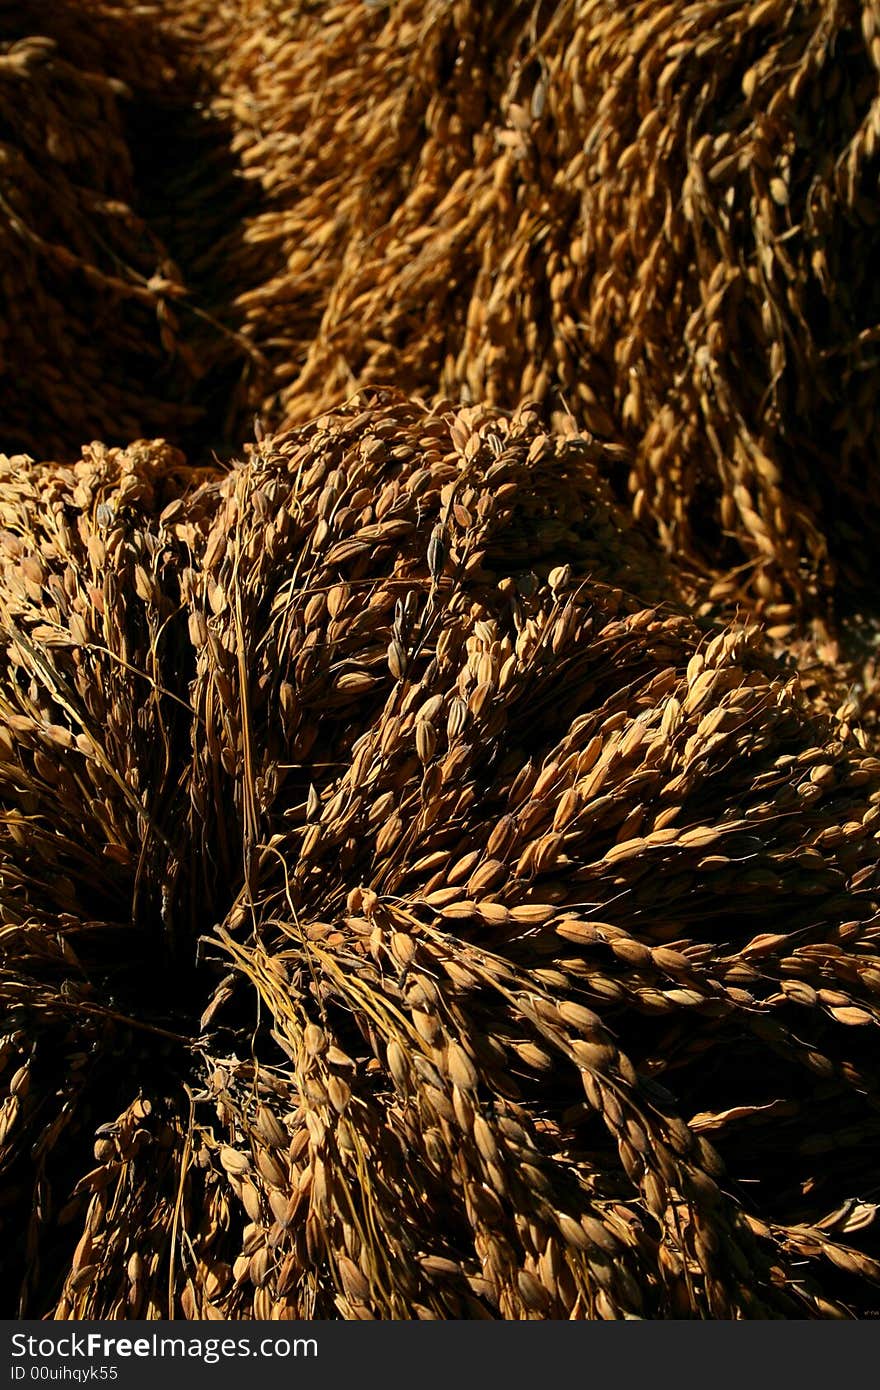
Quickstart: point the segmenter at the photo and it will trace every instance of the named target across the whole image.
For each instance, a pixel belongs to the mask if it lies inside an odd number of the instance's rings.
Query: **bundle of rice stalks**
[[[242,208],[230,151],[216,119],[198,106],[199,80],[185,45],[160,23],[154,7],[93,3],[17,6],[0,14],[0,160],[4,172],[0,206],[0,404],[1,448],[63,458],[76,457],[82,443],[96,437],[118,442],[151,433],[194,442],[206,407],[227,434],[215,397],[225,391],[227,376],[247,373],[252,355],[245,343],[198,304],[210,295],[198,265],[199,257]]]
[[[373,397],[251,449],[238,468],[191,491],[179,457],[160,444],[98,454],[54,476],[16,462],[0,490],[4,518],[0,903],[10,941],[0,995],[16,1008],[5,1072],[3,1162],[23,1185],[37,1143],[40,1207],[26,1231],[20,1203],[3,1214],[30,1311],[58,1317],[496,1318],[844,1316],[874,1303],[879,1272],[872,1154],[880,1122],[873,1028],[880,1023],[877,853],[880,763],[809,715],[748,626],[709,633],[655,598],[659,574],[600,487],[609,462],[602,446],[543,435],[534,414],[424,408],[396,397]]]
[[[865,583],[880,519],[876,487],[878,363],[877,214],[874,197],[880,124],[880,8],[875,0],[766,0],[762,4],[589,0],[560,4],[397,3],[379,7],[348,0],[333,5],[211,4],[190,0],[181,11],[218,70],[216,106],[237,126],[236,150],[264,202],[235,247],[218,245],[232,283],[253,282],[234,304],[274,367],[279,407],[291,421],[305,421],[361,383],[395,381],[408,390],[510,406],[531,397],[606,438],[626,437],[635,451],[627,479],[636,515],[651,518],[666,546],[725,576],[718,597],[776,600],[775,623],[791,621],[790,602],[814,601],[839,571],[849,587]]]

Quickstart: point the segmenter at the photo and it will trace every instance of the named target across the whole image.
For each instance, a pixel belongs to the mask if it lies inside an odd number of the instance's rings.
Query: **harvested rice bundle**
[[[176,441],[203,442],[196,429],[207,406],[212,409],[224,438],[231,425],[213,399],[252,366],[253,353],[236,333],[199,307],[208,290],[196,263],[244,204],[230,154],[217,121],[201,107],[193,57],[155,8],[112,5],[91,1],[87,5],[20,6],[0,18],[0,160],[4,172],[0,211],[0,448],[62,458],[76,457],[83,442],[98,437],[117,442],[160,431]]]
[[[28,484],[8,531],[0,688],[6,705],[0,903],[11,926],[76,950],[68,983],[34,957],[9,962],[0,993],[38,989],[90,1029],[99,1011],[104,1067],[135,1034],[144,1048],[137,1068],[116,1066],[116,1100],[76,1105],[82,1134],[101,1129],[91,1158],[62,1129],[45,1167],[43,1207],[21,1257],[33,1274],[29,1308],[56,1316],[405,1317],[830,1316],[865,1309],[880,1271],[871,1188],[878,1080],[872,1030],[878,1023],[877,869],[880,763],[808,715],[749,627],[710,634],[655,600],[656,574],[595,482],[608,463],[600,446],[543,435],[530,412],[430,411],[394,397],[374,397],[251,450],[241,466],[191,493],[165,445],[102,456],[99,484],[75,500],[73,479]],[[45,871],[53,849],[71,884],[64,902]],[[72,808],[51,835],[63,799],[78,800],[85,831],[74,837]],[[47,727],[65,727],[74,746],[52,757]],[[37,1094],[47,1120],[54,1104],[45,1073]],[[620,571],[648,603],[607,582]],[[59,796],[49,764],[73,781]]]
[[[4,174],[0,221],[0,252],[5,266],[0,289],[0,411],[3,448],[23,447],[65,455],[73,443],[102,435],[129,437],[160,429],[175,418],[163,398],[161,379],[189,373],[178,352],[174,302],[183,292],[178,270],[132,206],[136,199],[131,158],[120,106],[126,95],[123,83],[107,73],[79,67],[47,36],[35,35],[0,43],[0,118]]]
[[[344,0],[332,6],[200,5],[184,7],[218,69],[218,104],[239,126],[235,149],[265,198],[237,247],[219,246],[233,282],[255,281],[236,306],[275,367],[280,406],[290,420],[304,421],[363,382],[394,380],[409,389],[504,405],[532,397],[605,437],[627,437],[635,451],[628,479],[636,515],[651,517],[665,545],[724,575],[718,596],[782,604],[772,622],[792,621],[786,603],[814,602],[838,570],[848,586],[865,582],[880,518],[874,481],[880,297],[870,268],[877,256],[876,174],[880,103],[880,9],[875,1],[768,0],[765,4],[587,0],[553,6],[397,3],[385,8]]]
[[[54,41],[72,63],[82,70],[91,73],[111,72],[114,78],[149,98],[165,91],[179,76],[174,61],[181,46],[169,37],[169,28],[161,22],[167,9],[150,0],[57,0],[49,7],[40,0],[25,0],[16,4],[4,0],[0,13],[0,41],[9,45],[37,36]],[[68,131],[67,140],[75,138]]]
[[[165,1084],[179,1097],[192,1039],[168,1028],[168,1012],[185,1007],[189,955],[177,960],[164,907],[182,806],[174,757],[178,740],[189,738],[186,623],[174,585],[180,563],[157,541],[158,514],[186,488],[189,473],[180,454],[161,443],[114,451],[92,444],[77,464],[65,469],[0,456],[0,623],[3,675],[0,684],[0,781],[3,811],[0,886],[2,905],[3,1096],[0,1165],[3,1175],[4,1301],[11,1314],[41,1308],[71,1267],[70,1223],[89,1199],[112,1204],[112,1189],[88,1178],[97,1129],[113,1120],[115,1104],[134,1114],[131,1139],[136,1151],[145,1144],[144,1116],[170,1109],[161,1091],[149,1102],[150,1089]],[[119,1201],[136,1228],[140,1257],[149,1258],[149,1212],[160,1200],[161,1162],[152,1154],[150,1186],[142,1198],[121,1171]],[[79,1242],[73,1273],[88,1281],[87,1242]],[[180,688],[176,695],[162,680],[166,662]]]

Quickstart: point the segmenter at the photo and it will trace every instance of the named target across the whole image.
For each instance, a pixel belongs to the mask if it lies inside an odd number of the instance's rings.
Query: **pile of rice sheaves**
[[[719,575],[717,597],[755,601],[777,626],[791,622],[801,604],[818,611],[837,576],[847,594],[865,588],[880,524],[876,481],[879,305],[876,189],[880,130],[880,6],[876,0],[765,0],[761,3],[582,0],[545,5],[401,0],[387,7],[355,0],[290,6],[189,1],[177,7],[176,25],[196,36],[217,80],[214,108],[236,128],[235,147],[262,205],[217,252],[245,331],[274,367],[275,389],[262,403],[268,414],[305,422],[364,383],[394,382],[407,391],[510,408],[528,398],[606,438],[625,438],[633,450],[629,473],[611,472],[670,550]]]
[[[189,477],[181,457],[162,443],[91,452],[66,471],[10,460],[1,470],[0,861],[5,1029],[0,1120],[4,1237],[22,1311],[55,1317],[820,1317],[858,1314],[876,1302],[877,1027],[880,1020],[877,835],[880,763],[810,713],[747,625],[708,632],[660,598],[666,577],[616,509],[601,481],[611,462],[603,446],[544,433],[534,413],[424,406],[376,394],[253,448],[225,477]]]

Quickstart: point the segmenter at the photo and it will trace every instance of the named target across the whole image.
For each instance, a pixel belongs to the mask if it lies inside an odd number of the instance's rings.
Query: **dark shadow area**
[[[88,1060],[79,1083],[67,1091],[72,1117],[55,1145],[35,1160],[26,1150],[4,1171],[0,1192],[0,1227],[4,1236],[0,1267],[0,1303],[4,1317],[46,1318],[57,1301],[70,1268],[73,1249],[80,1238],[93,1189],[86,1183],[78,1194],[73,1191],[77,1180],[96,1168],[96,1132],[116,1119],[140,1094],[147,1099],[157,1119],[183,1103],[182,1080],[195,1081],[196,1069],[191,1053],[182,1046],[142,1029],[120,1027],[109,1023],[92,1038]],[[32,1084],[45,1097],[43,1123],[51,1117],[50,1106],[58,1106],[58,1062],[52,1044],[63,1045],[63,1038],[48,1034],[38,1054]],[[35,1200],[40,1203],[44,1219],[34,1221]]]
[[[259,359],[241,334],[234,299],[249,288],[237,249],[260,193],[257,184],[242,177],[229,126],[209,110],[213,81],[194,41],[172,36],[144,13],[90,14],[73,3],[0,5],[0,146],[15,172],[0,210],[0,246],[9,272],[0,289],[0,450],[65,461],[79,456],[81,444],[98,438],[111,445],[158,435],[183,448],[193,462],[226,456],[253,432],[253,403],[263,396]],[[259,266],[260,281],[274,274],[271,251]]]

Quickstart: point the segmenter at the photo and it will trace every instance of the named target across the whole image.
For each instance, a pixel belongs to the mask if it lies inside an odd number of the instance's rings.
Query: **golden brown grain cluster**
[[[663,570],[606,491],[604,447],[545,434],[535,413],[424,407],[397,396],[373,394],[291,433],[259,442],[224,476],[192,475],[166,444],[90,450],[69,470],[11,461],[2,470],[1,874],[5,1018],[1,1157],[19,1308],[65,1317],[840,1317],[873,1306],[879,1270],[873,1199],[880,991],[877,898],[880,763],[809,711],[748,624],[706,629],[662,599]]]
[[[182,7],[217,75],[216,108],[234,123],[241,166],[262,191],[263,205],[223,253],[239,286],[235,308],[274,366],[277,407],[290,421],[306,420],[362,383],[394,381],[405,389],[509,407],[528,397],[606,438],[625,438],[633,447],[632,465],[616,477],[669,551],[694,558],[719,575],[718,596],[776,603],[770,621],[788,622],[791,602],[814,604],[839,572],[849,588],[865,584],[879,519],[876,488],[879,298],[872,266],[878,251],[876,183],[880,118],[880,6],[873,0],[730,3],[586,0],[551,5],[397,2],[392,5],[197,4]]]
[[[756,604],[773,627],[789,627],[804,606],[818,615],[837,583],[848,597],[868,585],[879,526],[876,488],[879,301],[873,266],[879,248],[875,196],[880,120],[880,7],[875,0],[766,0],[747,3],[575,0],[549,5],[400,0],[391,5],[176,0],[155,13],[91,0],[71,17],[60,6],[54,57],[39,36],[7,51],[2,83],[10,90],[17,195],[0,220],[20,272],[5,293],[16,309],[11,347],[17,361],[34,361],[33,390],[15,393],[23,446],[47,455],[57,432],[69,450],[71,420],[118,440],[159,429],[177,437],[207,408],[198,445],[235,445],[255,409],[273,424],[304,422],[368,382],[510,409],[526,399],[540,403],[547,421],[565,420],[629,447],[626,466],[610,465],[613,485],[671,552],[716,576],[715,600]],[[150,169],[145,137],[131,177],[116,74],[162,118]],[[36,171],[19,93],[54,132],[48,175]],[[40,442],[31,423],[50,408],[58,413],[57,431]],[[61,338],[61,354],[33,328],[40,322]],[[140,64],[115,57],[119,47],[144,55]]]

